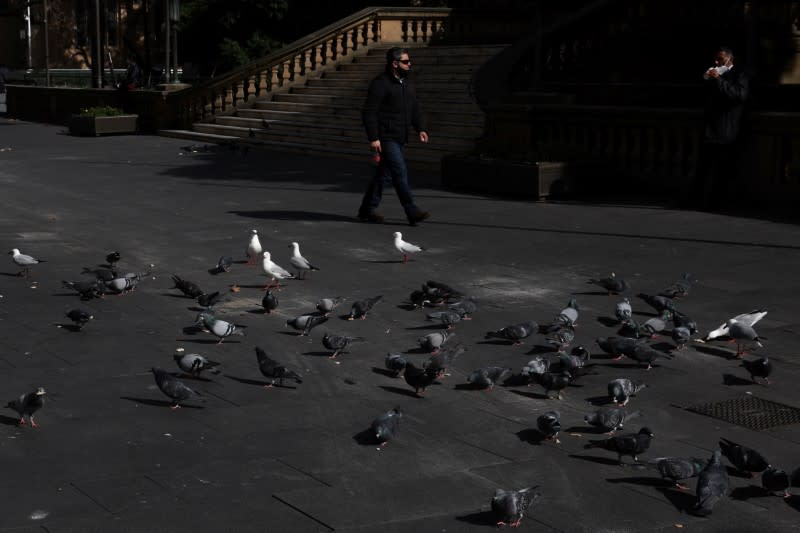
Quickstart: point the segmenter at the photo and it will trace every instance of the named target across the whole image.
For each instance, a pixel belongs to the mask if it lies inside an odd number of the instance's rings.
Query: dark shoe
[[[418,211],[414,214],[408,216],[408,222],[410,226],[416,226],[420,222],[424,221],[430,217],[430,213],[425,211]]]
[[[359,211],[358,215],[358,219],[363,222],[375,223],[378,224],[383,223],[384,217],[378,213],[374,211],[369,212]]]

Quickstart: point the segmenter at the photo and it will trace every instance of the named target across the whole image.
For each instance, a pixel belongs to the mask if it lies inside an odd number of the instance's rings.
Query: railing
[[[324,70],[335,67],[341,61],[366,52],[370,47],[400,44],[408,46],[421,46],[442,38],[446,31],[445,24],[452,10],[446,8],[367,8],[284,47],[235,71],[200,85],[177,92],[169,97],[175,103],[179,122],[185,126],[197,121],[209,120],[218,115],[232,114],[241,106],[251,105],[256,99],[287,90],[290,85],[321,74]]]

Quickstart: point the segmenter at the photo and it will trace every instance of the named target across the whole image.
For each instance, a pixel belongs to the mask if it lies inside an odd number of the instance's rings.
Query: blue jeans
[[[364,195],[359,213],[364,214],[374,211],[379,205],[382,198],[384,183],[391,181],[407,217],[416,214],[418,209],[414,203],[413,196],[408,183],[408,176],[406,163],[403,154],[403,144],[390,140],[381,140],[381,158],[375,173]]]

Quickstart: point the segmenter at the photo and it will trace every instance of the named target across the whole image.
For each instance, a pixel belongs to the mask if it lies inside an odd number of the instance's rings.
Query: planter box
[[[538,200],[552,196],[572,193],[576,168],[574,164],[563,162],[522,162],[499,159],[484,159],[471,155],[451,155],[442,158],[442,173],[443,185],[450,188],[502,195],[534,197]]]
[[[138,115],[98,116],[89,116],[73,115],[69,121],[69,130],[72,135],[85,136],[95,136],[111,134],[127,134],[136,132]]]

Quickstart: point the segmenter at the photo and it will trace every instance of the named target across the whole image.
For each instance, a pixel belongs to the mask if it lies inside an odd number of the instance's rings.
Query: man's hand
[[[370,144],[372,151],[381,153],[381,145],[380,140],[375,140],[377,141],[372,141]]]
[[[707,71],[707,75],[711,78],[717,79],[721,76],[716,68],[712,68]]]
[[[423,131],[422,130],[419,134],[419,138],[422,143],[428,143],[429,139],[427,132]]]

